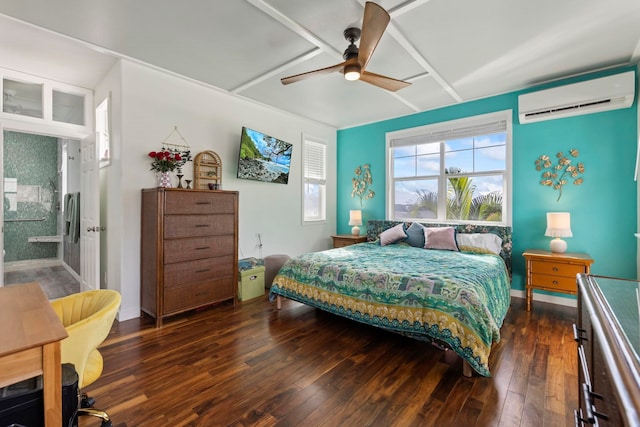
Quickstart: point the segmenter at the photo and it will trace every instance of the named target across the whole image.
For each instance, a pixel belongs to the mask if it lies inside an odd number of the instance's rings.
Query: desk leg
[[[61,400],[62,394],[62,374],[60,348],[60,341],[43,345],[43,395],[44,405],[45,425],[48,427],[52,426],[61,427],[62,421],[62,404]]]

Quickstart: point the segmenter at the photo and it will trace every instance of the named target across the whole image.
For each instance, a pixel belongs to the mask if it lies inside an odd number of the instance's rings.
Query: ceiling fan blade
[[[366,67],[370,58],[378,44],[390,20],[389,14],[380,6],[372,2],[366,2],[365,7],[358,55],[358,59],[363,71]]]
[[[328,67],[295,75],[281,78],[281,84],[285,85],[293,83],[312,77],[319,75],[326,74],[337,71],[340,71],[346,62],[338,64]]]
[[[385,76],[365,71],[361,75],[360,80],[365,82],[393,92],[411,85],[411,83],[395,79]]]

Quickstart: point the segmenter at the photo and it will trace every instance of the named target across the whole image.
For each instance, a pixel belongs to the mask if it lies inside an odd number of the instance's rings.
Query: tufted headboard
[[[456,232],[461,234],[466,233],[492,233],[498,235],[502,240],[502,250],[500,254],[504,261],[510,276],[512,272],[512,231],[510,226],[488,225],[458,224],[434,223],[424,223],[420,222],[420,224],[426,227],[452,227],[456,228]],[[380,233],[398,224],[405,223],[407,227],[411,225],[411,222],[383,220],[369,220],[367,223],[367,241],[374,241],[378,239]]]

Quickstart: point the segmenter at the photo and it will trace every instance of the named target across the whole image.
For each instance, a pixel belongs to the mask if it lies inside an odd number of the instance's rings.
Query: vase
[[[171,188],[172,186],[169,172],[157,172],[156,177],[157,177],[158,187],[165,188]]]

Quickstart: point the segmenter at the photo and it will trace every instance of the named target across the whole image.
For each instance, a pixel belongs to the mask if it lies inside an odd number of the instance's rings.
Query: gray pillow
[[[423,248],[425,247],[425,239],[424,226],[416,222],[413,222],[410,227],[406,230],[407,238],[405,242],[414,247]]]

